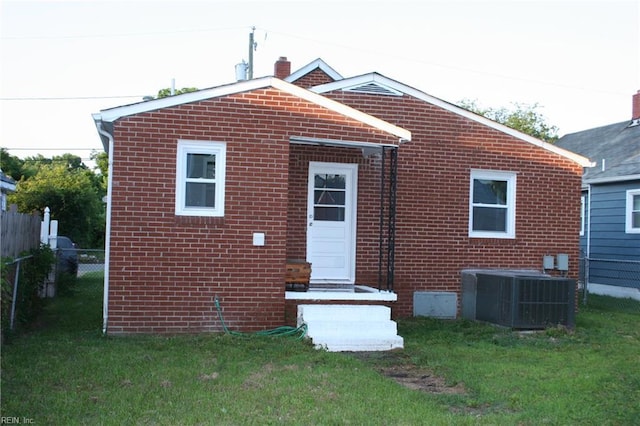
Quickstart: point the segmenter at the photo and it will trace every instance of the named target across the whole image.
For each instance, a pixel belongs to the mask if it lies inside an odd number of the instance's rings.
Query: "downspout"
[[[103,129],[103,122],[96,120],[96,124],[99,134],[104,137],[109,141],[108,152],[108,170],[107,193],[106,225],[105,236],[105,259],[103,299],[103,322],[102,331],[106,336],[108,324],[109,281],[110,249],[111,221],[112,191],[113,162],[114,140],[112,135]]]
[[[591,228],[592,214],[591,216],[592,208],[591,184],[588,184],[587,189],[587,196],[588,198],[586,220],[587,220],[585,232],[586,232],[586,249],[584,265],[584,277],[583,302],[586,306],[587,301],[588,289],[588,285],[590,277],[590,250],[591,234],[590,230]]]

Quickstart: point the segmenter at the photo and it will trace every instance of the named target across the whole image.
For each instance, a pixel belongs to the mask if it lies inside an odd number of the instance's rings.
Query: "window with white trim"
[[[640,189],[634,189],[626,191],[626,233],[640,233]]]
[[[193,216],[213,216],[220,217],[224,215],[226,144],[220,142],[198,141],[188,141],[180,140],[178,143],[176,165],[176,198],[175,209],[176,215]]]
[[[515,208],[516,174],[512,172],[489,171],[483,170],[472,170],[470,180],[469,236],[481,238],[515,238]]]
[[[581,208],[580,213],[581,223],[580,232],[580,236],[584,236],[585,232],[585,224],[586,204],[585,206],[586,201],[586,197],[584,196],[585,195],[581,196]]]

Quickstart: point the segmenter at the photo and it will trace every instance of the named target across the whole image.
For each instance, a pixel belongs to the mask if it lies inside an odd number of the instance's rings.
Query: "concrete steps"
[[[299,327],[304,323],[308,326],[307,334],[312,340],[315,346],[332,352],[349,351],[382,351],[403,348],[403,338],[397,335],[397,324],[391,320],[391,309],[385,306],[373,305],[316,305],[299,305],[297,321]]]

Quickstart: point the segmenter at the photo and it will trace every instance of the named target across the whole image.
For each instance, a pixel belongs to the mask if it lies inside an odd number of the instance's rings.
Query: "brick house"
[[[588,159],[517,132],[377,73],[345,78],[319,59],[293,73],[285,57],[275,64],[275,76],[104,110],[93,117],[110,159],[104,330],[110,334],[222,331],[214,302],[219,301],[229,329],[254,331],[294,322],[298,304],[380,304],[390,306],[395,318],[415,315],[413,299],[416,292],[448,295],[445,308],[459,313],[460,275],[465,268],[540,269],[544,254],[567,253],[570,259],[569,276],[577,276],[582,166],[588,166]],[[290,259],[305,259],[312,264],[309,292],[286,291],[283,277]]]

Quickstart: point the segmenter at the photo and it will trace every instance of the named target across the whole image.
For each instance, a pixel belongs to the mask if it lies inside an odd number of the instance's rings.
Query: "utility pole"
[[[258,45],[254,42],[254,38],[255,26],[253,26],[251,32],[249,36],[249,49],[248,70],[248,78],[249,80],[253,79],[253,54],[254,50],[257,46]]]

